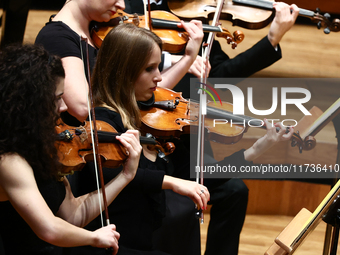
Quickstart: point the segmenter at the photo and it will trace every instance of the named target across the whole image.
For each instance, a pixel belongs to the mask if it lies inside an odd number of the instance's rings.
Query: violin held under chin
[[[152,27],[151,31],[161,38],[163,45],[163,50],[173,53],[177,53],[183,50],[189,38],[187,34],[183,28],[179,28],[180,20],[177,16],[165,11],[151,11],[151,21]],[[131,23],[139,27],[145,27],[146,21],[144,16],[138,16],[137,14],[131,15],[119,10],[118,10],[116,14],[112,16],[112,19],[108,22],[96,23],[92,23],[91,33],[91,37],[98,48],[100,48],[102,42],[109,31],[121,23]],[[230,44],[233,49],[235,49],[238,43],[242,42],[244,38],[244,34],[240,31],[236,31],[232,34],[225,28],[218,26],[211,26],[203,24],[203,32],[215,32],[217,37],[225,38],[228,44]]]

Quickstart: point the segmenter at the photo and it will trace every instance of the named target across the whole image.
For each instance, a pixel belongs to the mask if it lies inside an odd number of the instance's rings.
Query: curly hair
[[[56,56],[52,56],[40,46],[32,45],[12,45],[5,48],[0,54],[0,149],[0,157],[6,153],[16,153],[23,157],[40,176],[45,178],[53,176],[56,176],[59,164],[55,144],[55,126],[59,115],[57,110],[55,93],[57,84],[65,75],[60,58]]]

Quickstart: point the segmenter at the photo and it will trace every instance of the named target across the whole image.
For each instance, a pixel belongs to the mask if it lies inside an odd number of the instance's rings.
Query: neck
[[[89,32],[89,26],[91,19],[88,14],[84,5],[85,4],[81,4],[81,1],[71,1],[66,3],[63,7],[58,13],[53,20],[54,21],[61,21],[67,25],[75,32],[80,36],[85,37],[90,39],[91,38]]]

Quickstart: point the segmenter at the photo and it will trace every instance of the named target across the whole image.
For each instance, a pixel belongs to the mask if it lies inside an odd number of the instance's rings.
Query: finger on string
[[[181,21],[182,26],[185,30],[185,31],[189,33],[189,37],[190,37],[195,34],[195,32],[193,28],[194,26],[193,27],[192,23],[186,23],[183,21]]]
[[[126,149],[129,156],[131,155],[135,155],[135,151],[136,152],[134,148],[131,144],[131,143],[128,142],[124,139],[126,138],[120,137],[117,138],[125,148]]]
[[[292,136],[294,132],[294,127],[289,127],[289,132],[284,134],[283,137],[287,139],[290,139]]]
[[[265,118],[264,121],[264,125],[265,125],[267,129],[272,129],[273,127],[272,123],[270,122]]]
[[[123,141],[121,140],[123,139],[134,147],[140,145],[139,138],[139,137],[137,138],[134,134],[130,133],[131,134],[127,133],[125,133],[121,134],[121,135],[117,137],[119,141]]]
[[[281,137],[282,136],[286,133],[286,129],[283,125],[279,125],[280,129],[278,133]]]
[[[127,130],[126,133],[130,133],[134,135],[137,139],[138,140],[139,140],[140,134],[141,133],[137,130]]]
[[[201,31],[203,28],[202,22],[198,20],[191,20],[190,22],[195,24]]]

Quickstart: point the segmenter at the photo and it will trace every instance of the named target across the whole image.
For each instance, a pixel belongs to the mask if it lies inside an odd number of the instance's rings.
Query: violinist
[[[93,94],[96,114],[96,119],[108,122],[119,132],[124,132],[127,128],[139,129],[141,121],[137,101],[145,101],[152,97],[153,92],[162,78],[158,68],[161,58],[161,39],[148,30],[129,24],[123,24],[112,30],[104,40],[99,52],[93,74],[92,81]],[[143,151],[135,178],[116,199],[115,203],[109,206],[109,215],[121,235],[120,242],[119,254],[168,254],[153,249],[152,238],[155,229],[159,227],[166,212],[166,203],[163,190],[171,190],[183,197],[192,204],[196,203],[202,208],[206,208],[209,197],[209,192],[206,187],[195,182],[172,177],[165,173],[167,168],[172,167],[172,162],[168,163],[157,156],[155,152],[143,147]],[[78,191],[84,194],[95,187],[91,177],[94,173],[92,166],[88,165],[81,172],[79,176],[81,186]],[[100,250],[89,247],[77,248],[64,250],[68,254],[101,254]],[[109,181],[116,175],[119,169],[104,169],[104,180]],[[88,229],[96,228],[98,222],[94,221],[89,224]]]
[[[107,122],[113,126],[119,131],[123,131],[130,127],[139,128],[141,120],[138,105],[152,99],[153,92],[161,80],[161,76],[158,67],[161,60],[161,41],[157,36],[148,30],[129,24],[121,24],[111,31],[105,38],[100,48],[95,67],[92,80],[93,95],[96,108],[96,118]],[[162,224],[162,219],[168,211],[168,201],[164,199],[163,190],[175,193],[181,203],[189,204],[193,210],[191,217],[195,219],[194,208],[194,203],[204,210],[210,197],[208,188],[193,181],[185,180],[170,176],[176,169],[177,161],[183,160],[181,154],[188,155],[179,150],[168,164],[153,152],[144,147],[139,166],[135,178],[122,192],[109,207],[110,215],[117,229],[121,233],[119,254],[165,254],[161,252],[153,250],[152,238],[155,230]],[[293,133],[284,134],[284,130],[278,132],[266,122],[268,126],[267,134],[256,142],[250,149],[240,151],[236,156],[241,163],[247,164],[279,141],[289,139]],[[105,169],[104,174],[107,181],[114,177],[116,169]],[[87,247],[77,249],[79,254],[96,254],[94,250]],[[84,174],[92,175],[93,169],[89,168],[81,172],[82,179],[92,180]],[[92,186],[90,182],[82,187],[84,193]],[[181,236],[180,232],[189,232],[185,224],[177,234]],[[221,162],[222,165],[228,163],[228,157]],[[99,223],[93,222],[88,227],[94,227]],[[181,254],[179,250],[168,254]],[[183,196],[189,197],[192,201],[188,199],[182,200]],[[75,250],[68,254],[77,254]],[[185,161],[189,163],[189,157]]]
[[[295,4],[289,5],[279,2],[274,2],[273,5],[275,9],[275,16],[271,24],[268,34],[251,48],[232,59],[223,51],[218,41],[214,41],[209,59],[211,66],[209,77],[217,77],[215,78],[230,77],[245,78],[271,65],[282,58],[281,49],[279,43],[285,34],[294,24],[299,12],[298,8]],[[174,87],[167,87],[181,92],[184,98],[190,98],[190,90],[189,86],[190,82],[190,77],[200,77],[201,73],[201,66],[202,60],[199,55],[196,60],[189,70],[190,75],[188,75],[178,84]],[[143,1],[147,3],[147,0],[125,0],[126,7],[125,12],[143,14],[144,12]],[[151,10],[162,10],[170,12],[167,2],[167,0],[151,0]],[[169,60],[165,63],[164,61],[162,65],[166,64],[166,67],[176,62],[182,56],[176,55],[171,55]],[[206,36],[202,41],[206,41]]]
[[[68,107],[68,111],[62,115],[63,121],[69,125],[77,126],[88,117],[88,112],[87,99],[88,91],[87,81],[84,78],[84,64],[87,60],[86,51],[86,41],[80,39],[86,37],[89,44],[89,54],[90,70],[94,65],[97,51],[90,36],[89,26],[91,21],[103,22],[108,21],[119,10],[125,9],[124,0],[66,0],[65,4],[59,12],[53,17],[51,17],[49,22],[42,28],[37,37],[35,43],[43,45],[51,54],[55,54],[61,57],[66,74],[65,83],[65,91],[63,98]],[[162,75],[164,86],[173,86],[171,84],[176,84],[185,74],[196,58],[202,38],[201,36],[202,28],[197,25],[197,22],[192,22],[185,27],[191,39],[186,51],[180,61],[172,68]]]
[[[275,12],[275,16],[271,24],[268,34],[262,39],[249,49],[233,58],[231,58],[223,51],[219,42],[214,40],[209,59],[211,66],[209,77],[244,78],[248,77],[261,70],[273,64],[282,57],[281,48],[279,43],[285,34],[293,25],[298,15],[298,9],[296,5],[289,5],[279,2],[274,4]],[[235,178],[228,181],[219,180],[220,185],[214,184],[214,189],[208,187],[211,193],[211,199],[208,204],[212,205],[210,212],[210,219],[208,231],[205,255],[217,255],[222,254],[237,255],[239,246],[239,238],[245,218],[248,200],[248,189],[244,182],[240,179]],[[190,98],[190,77],[200,77],[202,60],[199,55],[196,60],[182,80],[174,87],[169,87],[181,93],[184,98]],[[155,236],[155,244],[158,248],[167,250],[176,249],[174,246],[180,242],[160,242],[160,240],[172,240],[168,237],[175,235],[171,231],[177,232],[173,224],[169,227],[171,221],[169,218],[169,225],[163,224]],[[143,4],[148,0],[125,0],[126,7],[125,12],[143,14],[144,10]],[[151,0],[151,10],[162,10],[170,12],[168,5],[167,0]],[[176,55],[164,54],[163,59],[169,59],[168,61],[164,61],[161,66],[165,68],[176,62],[180,56]],[[210,156],[208,160],[213,163],[212,148],[206,148],[206,152]],[[185,249],[177,249],[178,250],[184,250],[182,254],[200,254],[198,253],[185,253]],[[193,244],[191,246],[200,247],[200,243]],[[180,240],[188,244],[184,237]],[[182,175],[179,175],[183,178],[189,178]],[[210,147],[207,142],[205,147]],[[207,36],[202,40],[206,41]],[[186,144],[191,144],[188,140]]]
[[[64,89],[64,79],[65,75],[60,58],[50,54],[41,47],[32,45],[10,46],[0,52],[0,69],[2,74],[0,78],[0,142],[0,240],[2,240],[5,254],[61,254],[63,247],[70,247],[84,245],[90,245],[103,248],[113,247],[114,254],[117,254],[119,234],[113,224],[90,231],[81,228],[97,216],[99,212],[98,193],[93,192],[77,198],[73,196],[70,185],[66,178],[60,181],[58,173],[60,166],[55,145],[56,140],[55,127],[60,112],[67,109],[62,97]],[[112,201],[123,188],[134,178],[139,160],[141,149],[138,132],[130,131],[121,135],[118,139],[129,153],[129,157],[117,177],[106,185],[106,191],[108,203]]]

